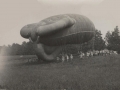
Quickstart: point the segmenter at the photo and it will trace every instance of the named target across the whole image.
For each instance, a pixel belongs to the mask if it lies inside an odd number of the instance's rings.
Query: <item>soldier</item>
[[[61,61],[60,60],[59,56],[58,58],[57,56],[57,62]]]
[[[67,63],[69,61],[69,57],[66,53],[66,57]]]
[[[70,59],[72,62],[73,58],[73,55],[71,53],[70,55]]]
[[[86,54],[87,58],[88,57],[90,56],[90,52],[88,51]]]
[[[90,56],[93,57],[93,51],[90,51]]]
[[[83,60],[84,53],[82,52],[81,51],[79,56],[81,60],[82,58]]]
[[[63,54],[62,56],[62,62],[66,61],[65,60],[65,56]]]

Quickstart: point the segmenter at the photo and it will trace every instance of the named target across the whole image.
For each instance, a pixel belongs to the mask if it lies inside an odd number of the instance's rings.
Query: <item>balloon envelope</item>
[[[56,22],[65,17],[68,16],[71,18],[75,19],[76,23],[75,21],[75,24],[69,27],[65,28],[53,33],[45,35],[40,37],[40,42],[46,45],[47,45],[51,46],[50,45],[54,46],[58,45],[71,44],[80,44],[86,42],[87,42],[93,38],[95,29],[94,25],[91,20],[90,20],[86,17],[81,15],[73,14],[67,14],[65,15],[61,15],[53,16],[43,20],[40,22],[38,22],[42,25],[40,26],[44,25],[48,25],[54,22]]]
[[[32,41],[36,41],[39,35],[40,38],[37,40],[41,43],[49,46],[56,46],[68,44],[80,44],[85,42],[89,42],[87,41],[91,40],[94,35],[95,28],[94,25],[91,20],[90,20],[86,17],[81,15],[73,14],[62,14],[64,15],[60,15],[52,16],[41,21],[40,22],[27,25],[22,28],[20,33],[22,37],[27,38],[31,38]]]

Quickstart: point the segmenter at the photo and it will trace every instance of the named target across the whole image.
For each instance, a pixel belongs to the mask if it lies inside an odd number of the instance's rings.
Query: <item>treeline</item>
[[[66,52],[70,53],[74,53],[74,54],[79,52],[80,51],[87,52],[85,51],[92,50],[101,50],[105,49],[117,51],[119,54],[120,52],[120,32],[118,26],[116,26],[113,31],[110,32],[110,31],[107,32],[103,40],[102,35],[102,34],[100,30],[95,30],[95,35],[93,39],[88,42],[81,44],[73,45],[75,44],[71,45],[67,45],[63,47],[63,51]],[[35,53],[32,42],[26,42],[24,41],[21,45],[16,43],[14,43],[11,45],[6,46],[4,45],[5,46],[0,46],[0,55],[35,55]]]
[[[26,42],[24,41],[21,45],[16,43],[14,43],[11,45],[5,46],[5,45],[0,47],[0,54],[3,55],[35,55],[35,50],[34,52],[33,44],[30,42]]]

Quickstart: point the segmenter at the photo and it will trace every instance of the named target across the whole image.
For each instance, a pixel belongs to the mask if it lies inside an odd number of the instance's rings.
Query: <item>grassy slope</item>
[[[13,60],[5,61],[4,70],[2,71],[1,69],[0,74],[0,86],[1,84],[4,88],[8,88],[10,90],[59,90],[63,89],[70,90],[120,90],[120,55],[113,55],[109,56],[99,56],[95,57],[87,58],[83,60],[76,59],[72,62],[59,63],[39,64],[31,64],[25,63],[25,60]]]

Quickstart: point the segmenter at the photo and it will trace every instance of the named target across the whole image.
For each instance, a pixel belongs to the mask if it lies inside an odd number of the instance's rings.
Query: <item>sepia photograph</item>
[[[0,0],[0,90],[120,90],[120,0]]]

